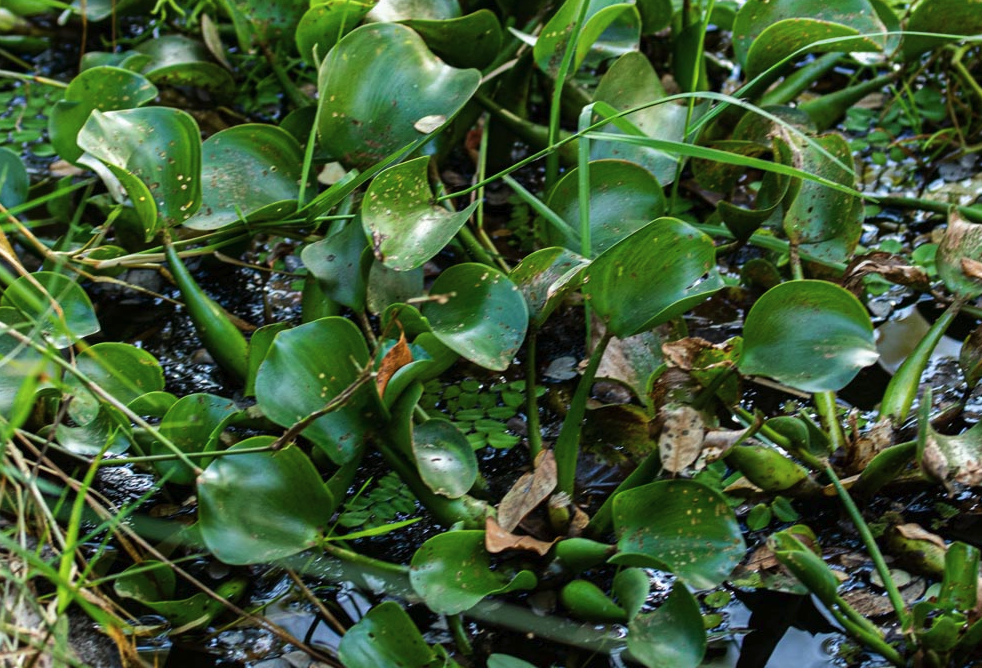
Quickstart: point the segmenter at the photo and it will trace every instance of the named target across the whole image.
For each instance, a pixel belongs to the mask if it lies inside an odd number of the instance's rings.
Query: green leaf
[[[970,612],[976,607],[979,571],[980,553],[979,548],[956,540],[948,548],[945,555],[945,569],[941,592],[938,596],[938,604],[951,611]]]
[[[632,656],[648,668],[695,668],[701,664],[706,648],[706,636],[698,603],[682,582],[676,582],[667,600],[653,613],[637,616],[631,621],[627,638],[628,649]]]
[[[18,206],[27,199],[29,187],[29,178],[25,167],[19,155],[5,147],[0,147],[0,204],[8,209]]]
[[[860,369],[875,362],[878,356],[874,342],[873,329],[868,313],[855,296],[837,285],[818,280],[801,280],[781,284],[768,291],[755,304],[745,319],[743,352],[738,365],[741,374],[768,376],[797,389],[808,392],[835,391],[845,387],[858,373]]]
[[[255,384],[257,403],[266,416],[281,426],[288,427],[323,408],[359,377],[360,372],[370,364],[369,353],[362,334],[353,323],[341,317],[327,317],[277,334],[264,361],[259,368]],[[303,430],[302,435],[320,447],[337,464],[341,465],[355,458],[379,420],[382,411],[373,383],[367,383],[339,409],[320,417]]]
[[[127,405],[139,396],[164,389],[164,378],[162,369],[153,355],[132,345],[118,342],[101,342],[83,349],[76,357],[76,368],[100,388],[117,399],[122,405]],[[78,424],[85,424],[94,419],[103,401],[90,392],[76,376],[69,374],[66,378],[66,387],[74,397],[69,407],[69,414]]]
[[[302,16],[295,32],[297,47],[305,62],[312,66],[317,65],[337,42],[341,38],[355,28],[372,8],[372,3],[356,0],[329,0],[311,6]]]
[[[17,309],[23,317],[36,325],[56,348],[65,348],[85,337],[100,331],[100,326],[90,299],[83,289],[69,277],[55,272],[41,271],[18,278],[6,287],[0,300],[0,305]]]
[[[629,51],[637,51],[641,28],[641,19],[636,8],[631,4],[615,0],[590,0],[583,23],[579,28],[574,59],[567,73],[567,78],[572,76],[584,62],[595,63],[603,59],[619,56]],[[567,0],[545,25],[536,41],[533,53],[537,65],[553,78],[557,76],[562,59],[566,51],[579,11],[580,0]]]
[[[623,608],[613,602],[598,586],[587,580],[578,579],[570,582],[564,586],[560,593],[560,599],[563,605],[574,617],[592,622],[605,623],[622,623],[628,620],[627,614]]]
[[[612,587],[613,594],[620,605],[624,608],[628,620],[633,619],[641,610],[649,595],[651,582],[649,575],[644,569],[636,568],[628,568],[620,570],[615,576]]]
[[[304,157],[300,146],[290,133],[275,126],[264,124],[242,124],[221,131],[208,138],[202,145],[201,181],[204,185],[201,204],[196,213],[184,222],[185,227],[199,231],[215,230],[239,221],[255,222],[278,219],[297,209]]]
[[[938,272],[948,290],[960,297],[967,299],[974,299],[982,294],[982,279],[979,275],[978,265],[982,260],[982,225],[968,222],[955,212],[949,215],[948,225],[935,256]],[[971,274],[966,270],[971,269]]]
[[[64,99],[60,100],[50,109],[48,122],[49,136],[54,148],[63,159],[75,163],[84,153],[76,143],[76,138],[93,110],[102,112],[140,107],[153,100],[158,94],[157,88],[143,75],[119,67],[97,66],[80,72],[71,82],[65,92]]]
[[[209,550],[223,562],[236,565],[265,563],[294,554],[317,544],[334,509],[334,502],[313,465],[304,453],[293,445],[275,451],[223,456],[214,460],[198,478],[199,522],[201,536]],[[257,436],[245,440],[230,448],[228,452],[270,445],[276,440],[269,436]]]
[[[206,393],[194,393],[181,398],[171,406],[163,418],[159,427],[160,433],[183,452],[188,453],[210,452],[218,449],[218,439],[229,418],[238,412],[236,405],[229,399]],[[175,460],[155,461],[155,467],[160,475],[169,474],[168,481],[177,484],[191,485],[194,481],[194,471],[181,461]],[[170,449],[155,441],[151,447],[151,455],[163,455],[173,453]],[[201,466],[206,466],[210,460],[206,459],[195,461]]]
[[[155,84],[196,87],[210,91],[218,97],[230,97],[235,89],[235,82],[231,72],[215,62],[212,56],[203,42],[180,35],[171,34],[160,36],[150,40],[146,40],[136,48],[143,54],[150,56],[151,60],[143,69],[144,75]]]
[[[161,229],[182,223],[196,211],[201,201],[201,142],[198,126],[190,115],[180,110],[160,107],[103,112],[94,109],[78,136],[78,145],[97,160],[84,155],[79,161],[97,172],[118,201],[125,201],[124,190],[142,223],[147,241]]]
[[[468,492],[478,477],[478,463],[472,447],[466,438],[454,424],[446,420],[432,419],[415,426],[413,432],[413,451],[420,476],[426,485],[434,492],[450,498],[459,498]]]
[[[523,660],[504,654],[496,653],[488,656],[487,663],[487,668],[535,668],[535,666]]]
[[[736,518],[721,494],[699,483],[686,480],[667,480],[652,483],[619,493],[613,501],[613,524],[618,537],[618,552],[610,559],[611,563],[644,567],[654,567],[673,571],[688,584],[697,588],[712,588],[724,580],[743,557],[746,547]]]
[[[338,655],[343,665],[349,668],[432,668],[440,664],[438,654],[428,645],[412,620],[396,601],[385,601],[372,609],[344,634],[338,646]]]
[[[457,213],[434,203],[428,180],[429,156],[423,156],[386,169],[373,180],[366,192],[362,215],[363,224],[366,232],[373,242],[376,258],[390,268],[405,271],[419,267],[442,250],[464,224],[477,207],[477,201]]]
[[[595,256],[663,214],[666,208],[666,201],[660,185],[651,173],[637,164],[620,160],[598,160],[589,162],[590,191],[589,196],[590,246],[591,256]],[[550,228],[556,237],[555,242],[577,252],[583,253],[580,235],[579,168],[574,168],[566,173],[550,194],[547,206],[566,221],[569,227],[564,234]]]
[[[505,276],[496,270],[476,263],[467,263],[453,266],[441,273],[431,287],[431,295],[447,296],[443,301],[426,301],[420,312],[429,320],[434,336],[450,349],[480,366],[494,370],[503,370],[507,368],[524,340],[528,325],[528,308],[518,288]]]
[[[794,526],[793,528],[771,535],[768,542],[776,558],[827,607],[837,606],[839,582],[826,563],[811,549],[798,539]]]
[[[923,0],[914,5],[906,24],[906,32],[936,33],[940,35],[977,35],[982,33],[982,19],[976,3],[971,0]],[[905,34],[903,38],[902,49],[905,60],[912,61],[924,52],[949,42],[951,38],[938,36]]]
[[[468,610],[488,595],[533,588],[537,582],[535,576],[529,571],[521,571],[511,576],[500,570],[491,570],[489,556],[484,546],[485,532],[476,530],[443,532],[427,540],[415,553],[411,563],[410,580],[414,590],[424,599],[430,609],[439,614],[454,614]]]
[[[502,41],[501,26],[495,14],[487,9],[483,9],[460,17],[443,20],[413,19],[404,20],[403,24],[419,33],[431,50],[451,66],[461,68],[483,68],[489,65],[499,53]]]
[[[589,262],[580,256],[564,248],[550,247],[535,251],[522,259],[510,272],[509,277],[520,288],[528,306],[532,325],[537,328],[542,326],[547,318],[564,299],[569,292],[579,286],[581,274]]]
[[[657,219],[619,242],[597,257],[586,271],[586,279],[583,291],[595,311],[606,323],[616,337],[625,338],[652,328],[684,313],[724,285],[716,266],[714,244],[708,236],[677,219],[665,217]]]
[[[355,311],[363,311],[366,303],[366,264],[371,258],[365,252],[368,247],[368,242],[361,226],[357,219],[347,222],[342,229],[319,241],[306,245],[301,252],[301,259],[310,272],[317,280],[325,295],[335,302],[347,306]]]
[[[395,24],[375,24],[360,27],[343,38],[325,57],[320,67],[318,80],[319,100],[318,128],[323,146],[347,166],[364,169],[430,135],[428,120],[442,125],[454,116],[472,96],[480,84],[480,73],[476,70],[460,70],[445,65],[431,53],[419,35],[407,27]]]

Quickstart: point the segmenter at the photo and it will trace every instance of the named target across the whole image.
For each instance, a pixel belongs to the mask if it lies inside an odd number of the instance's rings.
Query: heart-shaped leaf
[[[374,24],[360,27],[342,39],[323,59],[318,78],[319,101],[318,128],[324,147],[347,166],[363,169],[425,138],[428,133],[416,129],[417,122],[426,117],[452,118],[472,96],[480,84],[480,73],[476,70],[460,70],[445,65],[431,53],[417,33],[405,26],[394,24]]]
[[[445,345],[470,361],[492,370],[503,370],[510,365],[515,354],[524,340],[528,325],[528,308],[518,288],[505,276],[496,270],[476,263],[466,263],[451,267],[440,274],[431,287],[431,295],[442,298],[426,302],[420,311],[429,321],[434,335]]]
[[[485,532],[476,530],[444,532],[429,539],[415,552],[411,563],[410,580],[414,590],[424,599],[430,609],[441,614],[455,614],[468,610],[488,595],[532,588],[537,584],[536,577],[529,571],[520,571],[513,576],[491,569],[489,556],[485,548]]]
[[[76,138],[93,110],[106,111],[135,108],[152,101],[158,94],[157,88],[143,75],[120,67],[101,66],[83,70],[71,82],[65,92],[64,98],[56,103],[49,112],[49,135],[53,146],[63,159],[75,163],[84,153],[76,144]]]
[[[223,562],[238,565],[264,563],[291,555],[313,546],[317,543],[334,510],[334,502],[313,465],[304,453],[293,445],[274,451],[227,455],[214,460],[198,477],[199,522],[201,537],[210,551]],[[230,453],[238,450],[272,445],[276,438],[268,436],[256,436],[245,440],[229,449]]]
[[[361,371],[370,365],[370,357],[364,338],[356,326],[347,319],[329,316],[277,334],[257,374],[255,385],[257,403],[267,417],[286,428],[322,409],[359,378]],[[337,465],[347,463],[356,457],[379,418],[381,409],[373,384],[367,383],[336,410],[318,418],[303,430],[302,434],[322,449]]]
[[[706,648],[706,636],[699,604],[683,583],[675,582],[669,597],[655,612],[637,616],[631,621],[627,638],[628,649],[633,657],[649,668],[695,668],[701,664]]]
[[[451,66],[461,68],[483,68],[490,64],[498,54],[502,40],[501,26],[496,15],[491,10],[483,9],[463,16],[444,20],[433,20],[414,18],[402,22],[420,34],[431,50]]]
[[[697,588],[712,588],[724,580],[743,557],[746,547],[734,514],[720,493],[699,483],[687,480],[663,480],[619,493],[613,501],[613,522],[618,538],[618,553],[610,558],[611,563],[644,567],[654,567],[672,571],[688,584]]]
[[[53,387],[53,382],[60,378],[60,367],[43,353],[23,344],[20,340],[6,333],[8,329],[28,338],[33,338],[34,324],[16,309],[8,306],[0,306],[0,380],[0,414],[4,415],[6,420],[18,427],[18,420],[22,421],[27,419],[34,404],[34,398],[38,392]]]
[[[331,0],[313,5],[305,12],[298,25],[295,33],[298,50],[308,65],[317,65],[335,44],[345,35],[355,28],[372,8],[372,3],[359,0]]]
[[[144,394],[164,390],[164,378],[162,369],[153,354],[129,344],[114,342],[101,342],[83,349],[76,357],[76,368],[103,390],[125,405]],[[99,410],[102,401],[86,389],[84,384],[73,374],[66,376],[66,385],[74,396],[69,408],[69,414],[78,424],[85,424],[94,419]]]
[[[528,305],[531,320],[533,327],[541,327],[549,316],[562,301],[567,293],[579,285],[582,271],[590,262],[565,248],[549,247],[531,253],[513,268],[509,276],[522,292]]]
[[[396,601],[385,601],[372,609],[344,634],[338,646],[338,655],[343,665],[349,668],[430,668],[441,664],[437,653],[427,643],[409,616]]]
[[[870,316],[855,296],[837,285],[818,280],[803,280],[785,283],[772,288],[755,303],[745,320],[743,352],[738,365],[742,374],[768,376],[797,389],[810,392],[836,391],[848,384],[862,368],[874,363],[878,359]]]
[[[592,257],[664,214],[666,202],[660,185],[651,173],[637,164],[621,160],[597,160],[589,163],[590,191],[589,195],[590,247]],[[568,223],[570,233],[560,235],[560,230],[549,229],[561,238],[555,240],[557,244],[581,253],[583,241],[580,237],[579,168],[574,168],[565,174],[550,194],[547,205]]]
[[[476,480],[478,472],[478,463],[472,447],[467,439],[455,425],[447,420],[431,419],[416,426],[413,431],[413,451],[420,476],[429,488],[434,492],[450,498],[459,498],[468,492]]]
[[[29,188],[29,178],[25,167],[20,157],[16,153],[5,147],[0,147],[0,204],[9,209],[17,206],[26,200]]]
[[[682,314],[724,285],[716,266],[714,244],[708,236],[677,219],[665,217],[655,220],[622,240],[597,257],[586,271],[586,280],[583,290],[597,314],[602,317],[615,336],[625,338],[654,327]]]
[[[90,299],[83,289],[69,277],[55,272],[42,271],[18,278],[6,287],[0,300],[0,305],[17,309],[23,317],[35,324],[55,347],[64,348],[100,330],[100,326]]]
[[[373,242],[376,258],[390,268],[405,271],[417,268],[441,251],[466,222],[476,208],[477,202],[456,213],[434,203],[428,180],[429,156],[424,156],[388,168],[374,179],[366,192],[362,215],[364,229]]]
[[[256,222],[279,218],[298,207],[299,186],[302,179],[303,153],[299,144],[289,133],[275,126],[264,124],[241,124],[214,134],[202,144],[201,181],[204,187],[201,204],[196,213],[184,222],[185,226],[198,231],[214,230],[240,221]]]
[[[326,238],[305,246],[301,252],[301,259],[310,272],[317,280],[325,295],[334,301],[357,311],[364,311],[366,300],[366,263],[370,261],[370,256],[365,253],[369,243],[357,218]]]
[[[144,75],[154,83],[175,86],[184,86],[195,87],[211,91],[215,95],[223,98],[231,96],[235,88],[234,78],[228,70],[216,63],[204,43],[181,35],[162,35],[154,39],[144,41],[137,49],[150,57],[150,61],[143,70]]]
[[[159,429],[162,435],[169,440],[184,453],[210,452],[218,449],[218,438],[229,418],[238,412],[236,405],[229,399],[206,393],[195,393],[183,397],[170,407],[161,422]],[[162,460],[154,463],[158,473],[162,475],[169,474],[168,481],[173,483],[191,485],[194,481],[194,471],[182,462],[177,460]],[[150,448],[152,455],[173,454],[170,449],[155,441]],[[201,466],[207,466],[209,459],[196,461]]]
[[[640,16],[634,5],[617,0],[591,0],[577,35],[574,59],[567,73],[567,77],[572,77],[593,49],[599,58],[607,58],[620,55],[628,51],[637,49],[641,28]],[[536,40],[533,52],[536,64],[553,78],[557,76],[580,10],[580,0],[567,0],[553,15]]]
[[[151,239],[160,229],[182,223],[195,213],[201,201],[201,142],[198,126],[190,115],[177,109],[157,107],[105,112],[94,110],[78,135],[77,144],[95,159],[84,156],[80,161],[96,170],[119,201],[123,201],[123,191],[113,187],[116,179],[128,196],[142,223],[147,240]]]
[[[940,36],[905,34],[902,46],[905,59],[911,61],[924,52],[949,42],[951,38],[939,35],[977,35],[982,32],[982,16],[973,0],[923,0],[914,5],[906,24],[906,32],[936,33]]]

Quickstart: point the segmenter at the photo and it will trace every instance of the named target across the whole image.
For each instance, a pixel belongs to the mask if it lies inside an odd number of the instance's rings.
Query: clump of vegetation
[[[577,666],[599,651],[647,666],[697,667],[725,628],[729,591],[756,589],[814,596],[850,638],[892,665],[966,666],[979,659],[979,545],[881,511],[897,486],[939,493],[982,486],[982,432],[963,410],[982,373],[979,328],[965,338],[958,362],[964,393],[939,412],[922,380],[938,342],[959,318],[975,324],[982,287],[982,211],[974,202],[867,193],[856,174],[854,152],[875,165],[972,155],[981,133],[978,46],[982,17],[969,0],[873,1],[621,2],[401,1],[157,3],[141,29],[116,33],[141,3],[19,1],[0,12],[29,41],[0,43],[28,54],[58,32],[49,14],[88,31],[77,73],[37,72],[18,56],[8,71],[0,153],[0,424],[3,472],[0,569],[15,609],[2,619],[5,656],[30,666],[41,656],[76,665],[66,612],[87,614],[136,666],[135,636],[188,633],[235,620],[261,626],[315,658],[347,668],[480,665],[523,668],[535,657],[520,647],[475,651],[466,617],[529,631],[534,618],[512,593],[555,602],[537,636],[566,646]],[[224,389],[176,393],[174,366],[148,350],[154,332],[125,335],[109,314],[117,296],[180,303]],[[861,418],[841,398],[878,359],[870,300],[886,293],[940,310]],[[247,566],[280,567],[343,637],[335,647],[311,645],[249,611]],[[856,609],[811,522],[835,498],[888,598],[887,622]],[[364,572],[392,598],[343,623],[298,575],[319,556]],[[300,280],[296,309],[279,319],[268,302],[233,315],[229,295],[214,292],[215,259]],[[930,243],[904,244],[908,229],[879,244],[865,217],[873,208],[942,215]],[[147,487],[124,501],[106,496],[101,481],[111,468],[146,476]],[[452,638],[425,637],[407,610],[407,595],[447,619]],[[584,355],[567,385],[543,383],[543,352]],[[364,544],[402,536],[415,541],[404,564],[384,560]],[[906,599],[888,558],[939,584]],[[484,463],[522,452],[502,494]],[[507,213],[487,204],[486,188],[499,183],[513,192]],[[581,447],[585,432],[616,456],[617,468]],[[226,575],[206,584],[203,564],[224,565]],[[165,511],[146,516],[150,498],[166,499]]]

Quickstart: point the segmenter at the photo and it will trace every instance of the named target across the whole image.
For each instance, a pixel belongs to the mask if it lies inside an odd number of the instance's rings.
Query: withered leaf
[[[498,507],[498,522],[505,531],[510,532],[535,508],[552,493],[557,483],[555,458],[551,450],[543,450],[536,459],[534,470],[522,475],[502,499]]]
[[[690,371],[693,367],[695,361],[699,353],[703,350],[715,346],[710,341],[697,337],[688,337],[679,340],[668,342],[662,344],[662,351],[665,356],[668,363],[686,371]]]
[[[378,371],[376,375],[376,383],[379,395],[383,396],[388,383],[396,372],[413,361],[412,353],[407,343],[404,332],[400,331],[400,336],[397,342],[383,357],[380,363]]]
[[[529,536],[517,535],[503,529],[493,517],[486,517],[485,547],[489,553],[497,553],[511,549],[531,551],[543,556],[549,551],[558,538],[548,542],[539,540]]]
[[[930,280],[925,271],[919,267],[911,265],[902,257],[894,254],[882,251],[875,251],[854,258],[847,267],[844,274],[843,287],[857,295],[864,295],[865,287],[862,279],[869,274],[878,274],[887,280],[896,284],[911,287],[917,289],[927,289],[930,285]]]
[[[703,445],[704,427],[702,418],[698,411],[688,405],[672,405],[662,408],[663,425],[659,441],[659,448],[662,465],[667,471],[674,473],[680,472],[695,462],[702,450]]]

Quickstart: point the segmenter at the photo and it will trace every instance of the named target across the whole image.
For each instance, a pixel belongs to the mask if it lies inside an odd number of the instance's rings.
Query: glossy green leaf
[[[34,403],[34,398],[38,393],[53,387],[53,381],[59,380],[61,372],[59,367],[43,353],[25,345],[5,331],[8,329],[30,339],[34,338],[34,324],[16,309],[8,306],[0,306],[0,414],[7,420],[12,420],[16,417],[26,420]]]
[[[424,266],[408,271],[399,271],[391,268],[379,262],[371,261],[371,256],[367,251],[364,257],[371,263],[368,272],[366,299],[366,307],[371,314],[378,314],[384,312],[389,306],[406,302],[411,299],[423,296],[425,292],[424,288],[425,278]]]
[[[449,65],[459,68],[482,68],[488,66],[499,53],[503,37],[501,27],[496,15],[488,9],[482,9],[464,16],[443,20],[432,20],[415,18],[404,20],[403,24],[413,29],[421,36],[432,51]]]
[[[257,402],[267,417],[284,427],[288,427],[317,411],[333,400],[358,378],[360,371],[370,364],[369,353],[362,334],[353,323],[341,317],[328,317],[277,334],[264,361],[258,371],[255,386]],[[301,433],[319,447],[337,464],[343,464],[355,458],[379,419],[381,410],[373,383],[367,383],[340,408],[317,419]]]
[[[652,483],[619,493],[613,501],[613,524],[618,537],[618,552],[609,560],[616,564],[660,568],[674,572],[689,585],[698,588],[712,588],[724,580],[743,557],[746,547],[736,518],[721,494],[699,483],[687,480],[667,480]]]
[[[648,668],[696,668],[702,661],[706,648],[706,636],[698,603],[682,582],[676,582],[669,597],[655,612],[637,616],[631,621],[627,638],[628,649],[633,657]]]
[[[663,214],[666,208],[666,202],[660,185],[651,173],[637,164],[620,160],[598,160],[589,163],[590,195],[590,255],[595,256]],[[582,253],[582,241],[580,237],[579,168],[574,168],[566,173],[550,194],[546,205],[567,222],[569,229],[565,235],[550,228],[556,237],[555,243],[575,251]]]
[[[429,156],[424,156],[388,168],[373,180],[365,194],[365,201],[362,211],[362,220],[366,232],[372,240],[376,258],[390,268],[405,271],[417,268],[441,251],[467,221],[476,208],[477,201],[457,213],[435,203],[428,181]]]
[[[299,144],[289,133],[275,126],[263,124],[241,124],[211,135],[202,145],[201,179],[203,190],[201,204],[196,213],[183,223],[186,227],[200,231],[214,230],[240,221],[256,222],[280,218],[297,209],[300,183],[302,179],[303,153]]]
[[[602,623],[622,623],[628,620],[627,614],[624,609],[615,603],[595,584],[587,580],[577,579],[566,584],[560,592],[560,599],[563,605],[569,612],[574,617],[588,621]]]
[[[152,107],[102,113],[94,109],[78,136],[78,145],[93,157],[83,156],[80,161],[98,172],[118,201],[124,201],[124,190],[139,217],[148,241],[162,228],[180,224],[196,212],[201,201],[201,142],[197,124],[189,114],[180,110],[160,107]]]
[[[396,22],[410,19],[445,20],[456,18],[461,15],[461,8],[458,0],[379,0],[368,17],[373,22]]]
[[[293,445],[275,451],[223,456],[214,460],[198,477],[199,523],[201,536],[209,550],[219,559],[226,563],[238,565],[264,563],[294,554],[315,545],[321,536],[334,510],[334,501],[324,486],[314,466],[303,452]],[[271,445],[276,439],[269,436],[257,436],[243,440],[228,451]]]
[[[627,53],[616,61],[601,79],[594,95],[594,101],[605,102],[619,112],[642,105],[649,105],[665,97],[666,93],[657,74],[647,57],[639,53]],[[626,160],[640,165],[652,173],[663,186],[674,181],[679,159],[676,155],[652,148],[608,141],[593,141],[591,145],[590,160],[609,158]],[[686,107],[671,103],[653,104],[622,118],[630,123],[643,135],[664,140],[683,141],[688,111]],[[620,129],[610,125],[604,127],[604,132],[621,133]]]
[[[413,448],[417,469],[424,483],[434,492],[450,498],[459,498],[468,492],[473,485],[478,475],[478,465],[477,458],[469,441],[453,423],[440,419],[432,419],[415,426],[413,430]]]
[[[684,313],[723,286],[715,261],[715,249],[711,239],[680,220],[665,217],[657,219],[619,242],[597,257],[586,271],[586,279],[583,291],[595,311],[606,323],[615,336],[625,338],[652,328]]]
[[[222,3],[224,8],[230,8],[240,38],[248,37],[243,48],[254,42],[267,45],[291,39],[308,3],[296,0],[288,1],[254,0],[230,0]]]
[[[320,68],[318,81],[319,99],[318,129],[324,147],[347,166],[363,169],[430,135],[431,122],[441,125],[453,117],[473,95],[480,83],[480,73],[476,70],[460,70],[445,65],[431,53],[419,35],[407,27],[395,24],[364,25],[346,36],[325,56]]]
[[[510,272],[509,277],[519,288],[524,296],[529,309],[531,321],[534,327],[540,327],[570,291],[579,286],[583,270],[590,262],[568,249],[557,247],[550,247],[535,251],[522,259]]]
[[[91,457],[106,452],[117,454],[125,453],[132,445],[132,433],[129,420],[123,416],[120,412],[108,405],[103,405],[98,408],[96,415],[83,425],[73,427],[63,423],[55,425],[55,438],[63,448],[78,455]]]
[[[126,405],[145,393],[164,390],[164,378],[162,369],[153,354],[129,344],[116,342],[101,342],[83,349],[76,357],[76,368],[100,388],[117,399],[121,404]],[[89,392],[78,378],[71,374],[66,377],[66,385],[74,397],[69,407],[69,414],[78,424],[84,424],[93,419],[99,410],[102,400]]]
[[[837,605],[839,581],[819,555],[799,540],[794,531],[789,529],[775,534],[769,538],[769,544],[776,558],[826,606],[831,607]]]
[[[869,0],[844,0],[834,3],[816,3],[805,0],[748,0],[736,15],[733,28],[734,38],[734,49],[737,59],[746,69],[749,77],[754,77],[796,51],[822,40],[840,37],[848,39],[814,46],[804,52],[849,51],[880,51],[887,47],[886,27]]]
[[[794,199],[788,206],[783,225],[788,238],[799,245],[800,249],[814,256],[836,262],[844,262],[850,259],[862,233],[863,207],[861,199],[812,181],[802,181]],[[819,152],[811,145],[803,145],[795,166],[836,183],[852,187],[856,178],[852,166],[851,148],[840,134],[829,134],[812,140],[850,169],[844,169]]]
[[[428,645],[412,620],[399,603],[390,600],[375,606],[344,634],[338,646],[338,655],[343,665],[349,668],[431,668],[439,664],[437,653]]]
[[[222,97],[232,95],[236,83],[231,73],[216,62],[203,42],[180,35],[171,34],[144,41],[137,49],[142,53],[151,57],[151,61],[143,68],[143,74],[153,83],[174,86],[186,86],[204,89]]]
[[[484,546],[485,532],[474,530],[444,532],[429,539],[415,552],[411,563],[410,580],[414,590],[424,599],[430,609],[441,614],[454,614],[468,610],[488,595],[533,588],[537,582],[535,576],[529,571],[520,571],[512,576],[503,571],[491,569],[489,556]]]
[[[451,267],[440,274],[431,287],[431,295],[446,295],[445,300],[428,301],[422,306],[421,313],[429,320],[434,336],[450,349],[473,362],[491,370],[503,370],[508,367],[524,340],[528,325],[528,308],[518,288],[505,276],[496,270],[476,263],[466,263]]]
[[[651,581],[648,572],[640,568],[626,568],[621,570],[615,575],[612,587],[612,591],[616,600],[626,613],[628,621],[632,619],[640,612],[648,597],[650,592]]]
[[[206,393],[193,393],[180,398],[166,413],[159,426],[160,433],[183,452],[188,453],[210,452],[218,449],[218,440],[222,430],[230,417],[238,412],[236,405],[229,399]],[[177,484],[191,485],[194,481],[194,471],[181,461],[175,460],[155,461],[155,467],[160,475],[168,475],[168,481]],[[171,454],[172,450],[155,441],[151,448],[151,455],[162,455]],[[204,468],[210,460],[206,459],[197,459],[195,463]]]
[[[345,35],[357,27],[366,14],[372,9],[372,3],[359,0],[329,0],[311,6],[301,18],[295,33],[298,50],[308,65],[317,65],[337,42]]]
[[[619,0],[590,0],[583,22],[578,32],[574,58],[566,77],[571,77],[587,59],[591,51],[595,52],[597,58],[609,58],[637,49],[641,28],[641,20],[637,10],[633,5]],[[579,12],[580,0],[567,0],[553,15],[538,37],[533,51],[536,64],[553,78],[557,76]]]
[[[980,557],[979,548],[956,540],[948,547],[945,557],[945,569],[941,592],[938,597],[939,604],[949,610],[966,612],[971,611],[975,608],[977,600]]]
[[[906,24],[906,31],[911,32],[934,33],[945,35],[977,35],[982,33],[982,16],[976,3],[971,0],[923,0],[914,5]],[[902,52],[907,61],[913,60],[924,52],[938,47],[950,41],[947,37],[904,34]]]
[[[573,572],[578,573],[601,564],[609,558],[616,550],[615,546],[579,537],[573,537],[559,541],[555,547],[555,556],[562,564]]]
[[[740,372],[746,375],[765,375],[803,391],[814,392],[839,390],[850,382],[862,368],[874,363],[878,357],[869,315],[855,296],[839,286],[824,281],[807,280],[788,282],[772,288],[755,303],[745,320],[743,353],[738,364]]]
[[[63,98],[50,109],[48,126],[50,139],[55,149],[62,158],[74,163],[82,156],[83,152],[76,143],[77,136],[94,108],[102,112],[140,107],[153,100],[158,94],[157,88],[143,75],[120,67],[100,66],[81,71],[70,83]]]
[[[4,289],[0,305],[15,308],[27,319],[39,327],[41,332],[58,348],[65,348],[86,336],[100,332],[100,326],[90,299],[83,289],[68,276],[54,272],[43,271],[18,278]]]
[[[19,155],[5,147],[0,147],[0,204],[8,209],[18,206],[27,199],[29,187],[29,178],[25,167]]]
[[[356,219],[347,223],[342,229],[319,241],[306,245],[301,252],[301,259],[310,272],[317,280],[325,295],[331,299],[356,311],[364,310],[366,302],[366,264],[371,259],[365,252],[368,247],[368,242],[361,226]]]

